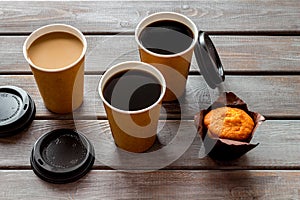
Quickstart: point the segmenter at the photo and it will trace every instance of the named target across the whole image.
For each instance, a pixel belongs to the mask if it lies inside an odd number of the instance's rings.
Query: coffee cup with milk
[[[69,25],[61,24],[52,24],[40,28],[31,33],[23,45],[23,54],[29,65],[33,74],[44,103],[47,109],[55,113],[69,113],[80,107],[83,101],[84,87],[84,69],[85,55],[87,47],[87,43],[83,34],[76,28]]]

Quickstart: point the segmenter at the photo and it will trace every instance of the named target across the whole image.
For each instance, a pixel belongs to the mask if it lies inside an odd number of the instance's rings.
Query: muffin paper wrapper
[[[231,160],[236,159],[240,157],[252,149],[256,147],[259,143],[254,144],[250,143],[251,140],[255,132],[258,127],[265,119],[262,115],[256,112],[249,111],[246,103],[232,92],[226,92],[221,94],[217,100],[207,109],[201,111],[195,115],[194,120],[195,124],[200,135],[202,139],[205,149],[205,153],[214,159],[219,160]],[[250,136],[246,141],[237,141],[228,139],[214,138],[208,136],[207,131],[208,131],[204,123],[204,116],[211,110],[221,107],[225,107],[225,106],[242,109],[253,119],[254,123],[254,127]]]

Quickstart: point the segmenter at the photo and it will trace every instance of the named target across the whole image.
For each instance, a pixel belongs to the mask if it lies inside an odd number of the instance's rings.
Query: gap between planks
[[[292,31],[286,30],[278,31],[274,31],[270,30],[272,31],[205,31],[210,35],[216,35],[221,36],[219,35],[230,36],[300,36],[300,31],[296,30]],[[116,32],[118,31],[102,32],[88,32],[84,31],[83,34],[88,36],[89,35],[134,35],[135,33],[134,31]],[[0,32],[0,36],[27,36],[31,34],[31,32]]]

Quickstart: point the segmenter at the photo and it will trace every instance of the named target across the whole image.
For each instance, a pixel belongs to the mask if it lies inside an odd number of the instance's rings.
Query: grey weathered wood
[[[300,16],[299,8],[300,6],[298,0],[282,1],[273,0],[267,1],[253,1],[249,0],[243,1],[239,1],[227,0],[222,2],[218,1],[203,0],[201,1],[103,1],[82,1],[43,2],[45,1],[33,2],[0,2],[0,33],[27,33],[32,31],[43,25],[54,23],[66,23],[77,27],[84,32],[100,32],[104,33],[111,32],[132,32],[139,21],[149,14],[161,11],[174,11],[184,14],[192,19],[197,24],[199,28],[206,31],[224,32],[266,31],[299,32],[300,26],[299,20]]]
[[[257,130],[252,140],[252,143],[260,143],[257,147],[240,158],[236,160],[224,162],[215,161],[205,155],[202,148],[202,143],[196,132],[193,121],[171,121],[164,124],[164,120],[160,122],[160,130],[157,141],[150,151],[154,150],[161,152],[160,155],[147,169],[152,170],[158,169],[157,164],[161,164],[160,168],[171,169],[300,169],[300,133],[300,123],[296,120],[273,120],[264,122]],[[141,159],[137,162],[126,164],[119,162],[127,157],[121,156],[112,162],[111,158],[117,158],[112,154],[116,149],[107,120],[35,120],[29,128],[21,133],[12,137],[4,138],[0,138],[0,168],[4,169],[11,168],[17,169],[30,167],[29,159],[32,148],[36,140],[43,134],[52,130],[60,128],[68,128],[75,129],[87,136],[95,147],[96,157],[94,169],[112,168],[117,169],[128,169],[132,170],[141,169],[145,169],[145,164]],[[163,146],[171,149],[169,142],[176,136],[179,138],[176,143],[176,149],[172,152],[177,154],[170,157],[162,152],[166,152],[158,149]],[[179,158],[170,162],[170,158]],[[148,154],[150,160],[152,155]]]
[[[13,171],[0,171],[0,176],[1,180],[6,180],[0,182],[1,189],[0,194],[5,199],[98,199],[206,199],[296,199],[300,198],[299,190],[300,186],[300,171],[252,171],[250,170],[236,171],[158,171],[149,173],[127,173],[116,171],[92,171],[86,176],[77,182],[68,184],[60,185],[50,184],[38,179],[32,171]]]
[[[17,135],[0,139],[0,199],[300,199],[300,123],[300,75],[299,61],[300,5],[298,0],[281,1],[273,0],[266,1],[236,0],[213,1],[209,0],[191,1],[176,0],[172,1],[58,1],[52,2],[36,1],[0,2],[0,85],[17,85],[28,91],[37,104],[37,118],[28,129]],[[260,142],[258,146],[237,160],[225,162],[215,161],[203,155],[201,141],[195,130],[192,118],[195,113],[209,105],[217,92],[208,89],[202,77],[197,75],[190,75],[188,82],[186,95],[182,100],[182,113],[176,103],[169,103],[164,105],[169,117],[177,120],[161,120],[158,140],[150,151],[160,153],[159,157],[152,158],[145,154],[151,165],[143,161],[138,162],[133,155],[128,159],[122,157],[125,153],[115,148],[103,107],[98,97],[96,88],[103,71],[113,64],[122,61],[139,59],[133,35],[137,23],[147,15],[160,11],[174,11],[184,14],[192,19],[200,29],[213,34],[212,39],[221,57],[226,73],[232,76],[226,76],[226,89],[231,90],[248,103],[250,110],[259,112],[271,119],[261,125],[252,139],[253,143]],[[65,23],[75,26],[86,34],[89,46],[86,65],[85,101],[82,107],[72,115],[58,115],[51,113],[45,108],[27,64],[22,54],[22,45],[27,35],[39,27],[53,23]],[[41,181],[30,168],[29,158],[34,142],[44,133],[57,128],[75,128],[86,135],[92,142],[96,151],[96,160],[92,171],[77,182],[63,185],[55,185]],[[182,153],[181,157],[169,163],[165,161],[177,153]],[[190,74],[195,74],[197,68],[194,59]],[[155,170],[159,165],[163,170],[145,173],[145,170]],[[163,152],[161,147],[169,147],[176,143],[174,150],[166,148]],[[114,170],[108,169],[122,169],[126,171]],[[137,173],[136,169],[144,169]],[[167,115],[162,113],[162,119]]]
[[[300,110],[300,89],[300,80],[299,76],[226,76],[226,88],[233,91],[248,104],[250,110],[260,113],[268,117],[277,117],[275,118],[286,117],[295,118],[300,117],[299,108]],[[168,117],[180,119],[181,118],[192,118],[196,112],[209,106],[217,97],[217,90],[208,89],[208,87],[201,76],[189,76],[185,96],[180,100],[180,104],[176,103],[165,103],[164,106],[167,112]],[[85,79],[85,97],[83,105],[72,115],[77,118],[105,118],[105,114],[103,106],[97,91],[99,81],[102,76],[92,75],[87,75]],[[37,115],[39,118],[64,119],[74,117],[71,115],[56,115],[50,112],[45,108],[32,75],[25,75],[21,76],[15,75],[2,75],[0,78],[1,85],[15,85],[24,88],[33,98],[37,106]],[[166,116],[165,111],[163,116]]]
[[[226,73],[257,73],[272,72],[281,73],[288,72],[290,73],[295,72],[300,73],[300,69],[299,65],[300,59],[299,53],[300,49],[300,36],[211,36],[212,39],[218,51]],[[124,61],[133,60],[139,60],[139,56],[136,43],[133,35],[98,36],[87,36],[88,48],[86,58],[86,73],[101,73],[114,64]],[[0,57],[3,58],[0,64],[0,73],[10,74],[11,73],[31,73],[30,69],[23,56],[22,47],[26,37],[24,36],[5,36],[0,38]],[[191,67],[191,72],[199,71],[194,58]]]

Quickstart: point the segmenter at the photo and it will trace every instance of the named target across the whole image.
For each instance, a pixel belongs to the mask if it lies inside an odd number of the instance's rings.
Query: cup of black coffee
[[[167,87],[166,93],[162,101],[170,101],[178,99],[179,97],[183,95],[185,89],[187,77],[189,72],[190,64],[194,49],[197,42],[198,32],[196,25],[187,17],[178,13],[172,12],[160,12],[148,16],[141,21],[137,26],[135,32],[135,39],[138,44],[141,61],[148,63],[156,67],[163,75],[166,81]]]
[[[103,102],[114,140],[117,146],[125,150],[132,152],[143,152],[150,148],[155,141],[162,100],[166,90],[166,84],[163,75],[154,67],[149,64],[137,61],[127,61],[113,66],[105,72],[100,81],[98,91]]]

